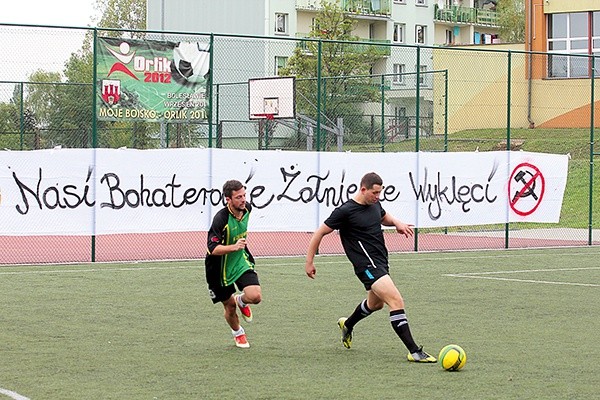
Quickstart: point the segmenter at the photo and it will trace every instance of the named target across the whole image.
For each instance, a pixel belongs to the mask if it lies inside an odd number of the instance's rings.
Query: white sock
[[[240,326],[239,330],[236,331],[232,329],[231,331],[233,336],[235,337],[239,336],[243,334],[245,334],[244,328]]]
[[[242,296],[240,293],[240,295],[236,297],[238,305],[242,308],[247,306],[247,304],[245,304],[242,300]]]

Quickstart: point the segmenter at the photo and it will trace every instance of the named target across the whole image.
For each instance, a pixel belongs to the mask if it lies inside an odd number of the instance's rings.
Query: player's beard
[[[246,204],[245,202],[243,203],[239,206],[235,206],[233,207],[236,211],[241,212],[243,212],[246,208]]]

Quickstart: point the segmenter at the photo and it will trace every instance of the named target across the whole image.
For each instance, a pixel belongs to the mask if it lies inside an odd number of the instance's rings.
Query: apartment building
[[[497,0],[436,0],[434,8],[434,14],[433,18],[435,26],[435,33],[434,44],[447,45],[492,44],[499,43],[499,28],[497,14]]]
[[[432,98],[433,75],[428,73],[433,70],[433,52],[431,48],[435,46],[496,43],[497,36],[496,0],[325,0],[334,1],[357,21],[354,33],[363,42],[400,45],[383,47],[371,70],[373,76],[385,76],[386,96],[386,108],[383,112],[399,120],[416,121],[417,105],[420,105],[421,117],[433,113]],[[166,31],[252,35],[285,39],[306,38],[315,24],[315,19],[322,6],[320,0],[226,0],[218,2],[195,0],[147,0],[147,29]],[[285,66],[297,43],[291,40],[274,46],[262,46],[257,42],[240,44],[233,41],[228,42],[229,52],[232,56],[236,54],[235,46],[256,46],[252,60],[245,60],[244,69],[229,67],[237,61],[226,63],[225,67],[215,68],[216,82],[230,82],[246,80],[251,77],[277,76],[280,68]],[[366,113],[381,114],[380,105],[365,106]],[[417,57],[416,46],[424,46]]]
[[[432,46],[443,45],[485,44],[497,42],[498,30],[495,7],[497,0],[325,0],[337,2],[341,8],[357,20],[355,33],[362,41],[371,42]],[[314,25],[315,17],[321,6],[321,0],[274,0],[254,1],[242,0],[210,1],[188,0],[147,0],[147,27],[152,30],[198,32],[299,38],[308,36]],[[393,63],[382,61],[375,69],[376,73],[393,72]],[[276,69],[285,62],[285,56],[280,55],[271,72],[276,75]]]

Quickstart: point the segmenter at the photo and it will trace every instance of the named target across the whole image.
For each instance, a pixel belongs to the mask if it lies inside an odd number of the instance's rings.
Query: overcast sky
[[[76,26],[85,26],[89,25],[94,26],[90,17],[96,13],[93,8],[94,0],[5,0],[0,7],[0,23],[36,24],[45,25]]]
[[[27,81],[27,77],[36,70],[59,72],[63,71],[65,63],[72,53],[80,49],[84,39],[85,30],[77,29],[39,29],[4,27],[0,27],[0,81]],[[71,27],[97,26],[91,17],[95,15],[94,4],[95,0],[0,0],[0,23],[43,25]],[[14,85],[0,83],[0,101],[4,101],[12,95]]]

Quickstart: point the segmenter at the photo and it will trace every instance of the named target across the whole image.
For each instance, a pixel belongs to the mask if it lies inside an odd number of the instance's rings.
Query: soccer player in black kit
[[[388,254],[381,226],[394,226],[397,232],[403,234],[407,237],[413,235],[412,226],[402,222],[385,211],[378,200],[384,186],[382,179],[378,174],[371,172],[363,176],[360,183],[360,189],[354,197],[335,209],[319,228],[314,233],[310,241],[306,259],[305,270],[308,277],[314,279],[316,273],[314,258],[323,237],[338,229],[345,253],[352,264],[356,275],[367,290],[367,296],[348,318],[340,318],[337,323],[342,333],[342,344],[349,349],[352,342],[352,331],[357,323],[374,312],[383,308],[384,304],[388,304],[391,326],[407,348],[409,352],[407,356],[408,361],[426,363],[435,363],[437,359],[422,350],[422,346],[418,346],[413,339],[406,316],[403,298],[389,275]]]

